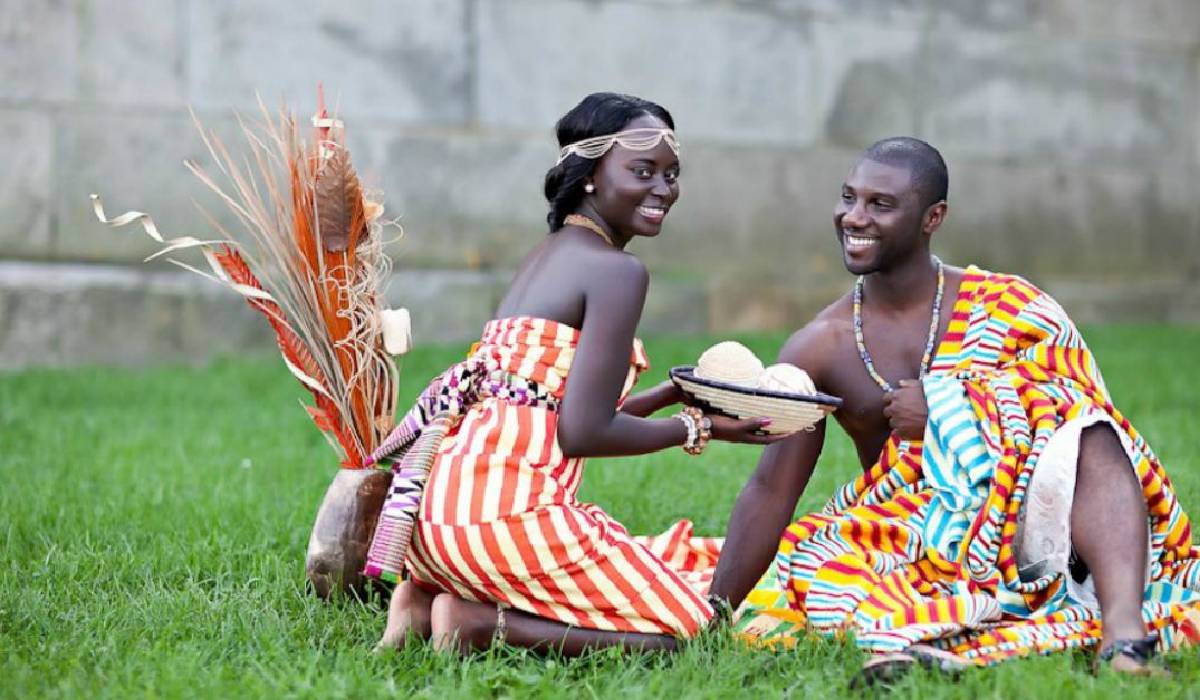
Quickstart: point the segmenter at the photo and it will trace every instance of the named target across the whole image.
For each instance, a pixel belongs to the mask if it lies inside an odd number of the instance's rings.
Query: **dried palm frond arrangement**
[[[240,158],[232,155],[215,133],[193,118],[217,170],[215,175],[192,161],[185,166],[221,199],[241,225],[233,232],[205,212],[221,240],[201,240],[190,237],[164,239],[149,216],[138,211],[107,219],[99,195],[91,195],[97,218],[113,227],[136,222],[164,247],[146,260],[184,249],[198,248],[208,262],[208,273],[174,259],[170,261],[228,286],[268,319],[287,368],[314,397],[306,411],[339,455],[342,467],[358,470],[391,429],[394,418],[398,371],[391,355],[405,352],[410,342],[406,310],[381,310],[382,285],[391,266],[385,251],[383,205],[363,190],[346,148],[342,121],[329,117],[321,95],[310,138],[304,138],[294,116],[284,108],[276,117],[260,103],[260,118],[252,123],[239,119],[247,150]]]

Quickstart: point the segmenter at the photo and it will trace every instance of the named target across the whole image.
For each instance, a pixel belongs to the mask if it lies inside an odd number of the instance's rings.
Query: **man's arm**
[[[781,442],[765,448],[755,471],[737,498],[710,592],[729,601],[734,608],[739,605],[766,569],[776,552],[781,533],[790,522],[798,500],[809,480],[823,445],[826,420],[821,420],[813,432],[800,432]]]
[[[630,395],[621,407],[621,412],[634,416],[646,417],[663,408],[677,404],[682,403],[685,397],[676,385],[671,380],[666,380],[649,389]]]
[[[791,520],[799,498],[809,481],[824,443],[826,420],[821,420],[812,432],[801,432],[764,449],[755,471],[737,498],[710,592],[729,601],[735,607],[740,604],[770,563],[777,549],[780,535]],[[808,371],[821,389],[821,372],[828,349],[829,328],[819,319],[792,335],[779,354],[778,361],[791,363]]]

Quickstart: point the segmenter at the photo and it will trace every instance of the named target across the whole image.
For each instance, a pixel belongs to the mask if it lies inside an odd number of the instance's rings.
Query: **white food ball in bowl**
[[[700,356],[695,371],[696,376],[711,380],[750,386],[755,386],[764,369],[763,364],[752,351],[737,341],[724,341],[711,347]]]
[[[765,369],[759,376],[757,386],[762,389],[781,392],[811,395],[816,393],[815,385],[806,371],[792,364],[784,362],[775,364]]]

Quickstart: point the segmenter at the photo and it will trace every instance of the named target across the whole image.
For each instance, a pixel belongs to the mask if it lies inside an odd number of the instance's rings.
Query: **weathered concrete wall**
[[[1200,321],[1200,297],[1188,288],[1200,275],[1200,3],[1195,0],[425,0],[294,3],[281,0],[0,0],[0,134],[6,135],[8,164],[0,173],[0,367],[201,357],[269,342],[256,319],[236,301],[164,265],[141,265],[152,246],[139,234],[100,227],[89,212],[87,193],[103,192],[110,210],[148,209],[170,233],[206,234],[207,225],[193,204],[214,205],[180,163],[185,158],[208,161],[186,110],[234,141],[236,112],[253,113],[258,89],[270,106],[285,100],[306,114],[318,80],[339,100],[358,169],[401,217],[407,235],[393,247],[398,272],[388,296],[413,310],[419,342],[468,338],[479,331],[521,254],[544,230],[540,180],[553,158],[551,124],[585,93],[604,88],[655,98],[674,111],[684,145],[684,194],[660,240],[636,244],[654,273],[645,332],[794,328],[848,283],[833,242],[830,218],[838,187],[857,150],[879,137],[907,132],[940,146],[951,167],[951,215],[936,244],[945,260],[1021,272],[1051,290],[1082,320],[1126,318]]]

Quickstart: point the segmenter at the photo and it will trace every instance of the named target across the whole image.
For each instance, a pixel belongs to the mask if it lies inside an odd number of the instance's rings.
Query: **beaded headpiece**
[[[561,149],[556,165],[561,163],[569,156],[573,154],[589,159],[595,159],[601,157],[616,144],[631,150],[644,151],[656,148],[660,142],[666,142],[676,156],[680,154],[680,145],[672,129],[647,127],[630,129],[606,135],[585,139],[569,144]]]

